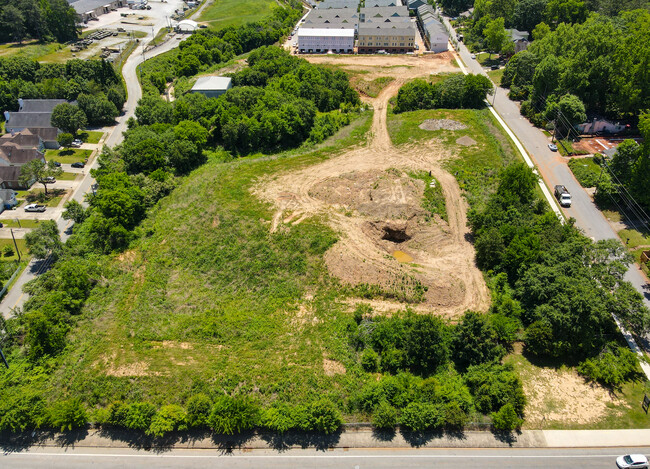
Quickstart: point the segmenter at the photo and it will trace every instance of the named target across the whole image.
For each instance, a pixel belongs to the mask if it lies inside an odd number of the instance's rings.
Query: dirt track
[[[437,57],[391,57],[390,63],[386,57],[350,57],[345,65],[374,67],[377,74],[396,78],[374,99],[364,98],[374,109],[372,129],[366,146],[354,148],[317,165],[298,171],[284,173],[257,185],[256,194],[278,207],[271,224],[271,231],[281,230],[283,225],[299,223],[308,217],[323,216],[340,235],[340,240],[324,255],[328,269],[344,283],[355,285],[364,283],[378,285],[395,300],[370,301],[377,312],[401,310],[408,301],[416,311],[431,312],[452,317],[469,310],[484,311],[489,307],[489,294],[481,272],[474,266],[474,249],[467,239],[466,204],[455,178],[441,168],[441,161],[454,156],[435,140],[398,148],[392,145],[386,126],[387,104],[406,80],[432,73],[457,70],[450,65],[449,56]],[[448,223],[439,218],[424,222],[420,205],[425,183],[416,184],[404,171],[429,170],[442,186],[448,213]],[[318,56],[309,60],[318,63],[344,63],[344,59]],[[392,255],[396,251],[404,252],[414,260],[409,263],[401,263]]]

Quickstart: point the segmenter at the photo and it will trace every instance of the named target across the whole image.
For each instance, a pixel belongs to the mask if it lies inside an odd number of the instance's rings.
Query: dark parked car
[[[72,163],[71,166],[73,168],[84,168],[85,166],[86,165],[82,162],[74,162],[76,163]]]
[[[61,167],[61,163],[56,161],[52,161],[52,163],[53,163],[55,167]]]

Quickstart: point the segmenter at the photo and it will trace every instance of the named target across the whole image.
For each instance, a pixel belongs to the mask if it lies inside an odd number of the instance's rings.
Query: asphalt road
[[[531,156],[544,180],[551,191],[555,185],[561,184],[566,186],[572,196],[572,207],[562,209],[567,218],[572,217],[576,220],[576,224],[586,235],[594,240],[619,239],[617,234],[586,192],[580,185],[573,175],[567,164],[567,158],[563,157],[557,152],[552,152],[548,147],[549,139],[543,133],[520,114],[518,105],[507,97],[508,90],[497,88],[493,106],[520,141]],[[624,277],[643,295],[646,306],[650,307],[650,286],[640,269],[634,263]],[[463,43],[459,43],[457,51],[471,73],[487,75],[483,67],[472,56]],[[454,31],[447,18],[443,18],[450,31]],[[490,102],[494,97],[489,97]]]
[[[629,453],[649,454],[650,448],[552,449],[337,449],[324,452],[315,450],[290,450],[280,453],[270,450],[256,450],[234,451],[231,455],[217,450],[174,450],[163,453],[155,453],[129,449],[89,448],[78,449],[70,448],[44,448],[17,453],[6,453],[0,457],[0,466],[7,468],[27,468],[40,467],[70,469],[91,467],[96,468],[147,468],[153,466],[160,468],[191,468],[198,467],[221,468],[264,468],[275,469],[298,468],[304,469],[319,468],[344,468],[357,469],[432,468],[440,469],[464,467],[477,467],[490,469],[525,468],[616,468],[615,460],[617,456]]]

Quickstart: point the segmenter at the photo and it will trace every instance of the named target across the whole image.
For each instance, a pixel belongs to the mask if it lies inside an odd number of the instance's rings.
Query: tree
[[[62,217],[67,220],[73,220],[75,224],[81,224],[88,216],[88,212],[80,203],[73,199],[70,199],[64,206],[65,210],[62,214]]]
[[[641,148],[633,139],[626,139],[618,146],[611,162],[609,166],[611,170],[622,184],[628,184],[632,179],[636,165],[641,153]]]
[[[483,32],[484,36],[487,41],[490,54],[490,58],[492,53],[500,51],[503,44],[507,37],[507,33],[504,26],[504,18],[497,18],[497,19],[490,21],[486,27]]]
[[[485,317],[474,312],[467,312],[463,317],[461,321],[456,328],[454,342],[453,341],[454,358],[460,369],[465,369],[469,366],[499,360],[505,355],[505,350],[503,346],[497,343],[497,337],[495,331],[487,321]]]
[[[549,0],[549,1],[546,7],[546,16],[549,24],[572,23],[582,23],[586,20],[588,12],[584,2],[580,0]]]
[[[25,239],[27,247],[30,253],[38,259],[44,259],[50,256],[55,260],[63,253],[63,244],[61,241],[57,223],[51,220],[47,220],[39,223],[38,227],[34,229],[25,235]]]
[[[542,22],[544,18],[544,13],[546,6],[547,0],[520,0],[515,7],[513,17],[513,22],[516,29],[523,31],[532,32],[536,26]]]
[[[551,31],[550,27],[544,22],[541,22],[535,26],[531,33],[534,41],[538,41],[542,39],[548,35]]]
[[[62,168],[56,166],[54,161],[50,161],[46,164],[43,160],[32,160],[21,167],[20,183],[24,186],[28,187],[35,182],[42,184],[46,195],[48,194],[47,189],[47,185],[52,184],[53,179],[60,176],[63,172]]]
[[[83,111],[78,106],[67,103],[63,103],[54,107],[51,118],[51,125],[60,129],[67,133],[75,135],[80,128],[86,127],[87,123],[87,119]]]
[[[523,420],[519,418],[512,404],[509,403],[500,408],[498,412],[492,414],[493,425],[496,430],[507,432],[510,432],[521,427]]]
[[[21,43],[25,36],[25,18],[19,9],[12,5],[8,5],[3,7],[1,15],[1,23],[3,27],[10,35],[13,40]]]
[[[72,143],[74,140],[74,136],[70,133],[62,133],[57,136],[57,143],[62,147],[66,148],[70,147]]]
[[[386,401],[383,401],[374,409],[372,417],[372,422],[375,427],[381,429],[393,429],[397,425],[398,421],[398,414],[397,410]]]

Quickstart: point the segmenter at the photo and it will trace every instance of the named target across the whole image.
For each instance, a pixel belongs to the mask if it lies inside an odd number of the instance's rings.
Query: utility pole
[[[21,262],[21,255],[19,250],[14,236],[13,229],[10,229],[12,237],[14,244],[18,257],[18,262]]]

